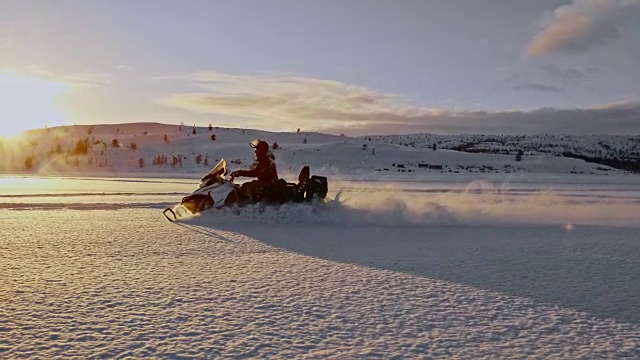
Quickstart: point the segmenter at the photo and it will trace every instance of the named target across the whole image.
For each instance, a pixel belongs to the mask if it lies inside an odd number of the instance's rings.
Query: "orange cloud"
[[[316,79],[297,75],[277,75],[269,74],[247,75],[236,75],[211,72],[201,72],[186,76],[172,78],[185,81],[208,92],[173,93],[158,100],[158,104],[199,113],[219,114],[252,119],[267,119],[288,126],[304,121],[314,123],[315,128],[319,129],[340,124],[344,126],[375,122],[390,118],[403,119],[442,111],[437,109],[429,109],[409,104],[398,95],[376,92],[365,87],[346,84],[338,81]]]
[[[534,36],[526,51],[529,56],[540,56],[558,52],[583,52],[603,44],[613,39],[620,37],[620,26],[625,19],[637,14],[640,9],[640,0],[574,0],[572,4],[559,7],[548,18],[540,32]]]

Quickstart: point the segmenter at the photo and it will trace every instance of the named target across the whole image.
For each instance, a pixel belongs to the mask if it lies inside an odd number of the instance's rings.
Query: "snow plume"
[[[363,226],[474,226],[557,225],[569,230],[578,225],[640,226],[640,222],[635,215],[640,211],[640,194],[630,194],[619,196],[614,194],[593,196],[589,195],[593,190],[602,193],[602,189],[585,188],[581,190],[574,190],[514,187],[507,183],[497,185],[482,181],[477,181],[454,188],[408,188],[405,183],[404,189],[393,183],[372,188],[365,186],[355,188],[346,186],[325,204],[286,204],[279,207],[250,206],[239,210],[227,210],[199,217],[203,223],[226,223],[301,224]]]
[[[640,16],[640,0],[574,0],[572,4],[559,7],[548,17],[542,29],[533,39],[527,50],[527,54],[531,56],[539,56],[559,52],[583,52],[595,47],[602,45],[609,41],[620,37],[620,28],[624,20]]]
[[[389,226],[407,226],[452,224],[457,223],[456,217],[445,208],[437,204],[427,204],[423,210],[413,209],[402,200],[390,198],[385,202],[373,202],[367,205],[350,205],[346,202],[332,201],[322,204],[286,204],[278,207],[248,206],[238,210],[224,210],[194,218],[203,224],[221,224],[236,223],[289,224],[322,225],[343,225],[366,226],[370,225]]]

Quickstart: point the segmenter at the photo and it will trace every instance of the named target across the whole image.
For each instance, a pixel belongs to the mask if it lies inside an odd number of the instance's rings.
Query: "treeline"
[[[599,157],[593,157],[574,153],[566,151],[562,153],[562,156],[567,157],[579,159],[592,163],[609,166],[614,168],[633,172],[640,173],[640,161],[632,159],[607,158]]]

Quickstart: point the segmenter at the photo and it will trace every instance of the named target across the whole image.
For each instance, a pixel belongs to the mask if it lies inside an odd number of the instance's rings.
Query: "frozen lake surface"
[[[193,189],[193,179],[132,178],[128,179],[0,177],[0,275],[0,357],[85,358],[107,357],[168,358],[264,357],[357,358],[426,357],[503,358],[640,358],[640,234],[640,182],[633,176],[537,176],[481,178],[433,176],[407,181],[330,181],[330,198],[340,193],[341,202],[332,202],[323,207],[285,206],[277,210],[245,209],[240,216],[230,213],[208,214],[178,223],[168,223],[160,213]]]

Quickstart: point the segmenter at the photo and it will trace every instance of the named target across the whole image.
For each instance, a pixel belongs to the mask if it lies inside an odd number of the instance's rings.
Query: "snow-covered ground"
[[[0,177],[0,276],[0,358],[102,358],[106,357],[165,358],[303,358],[640,358],[640,234],[640,184],[635,176],[620,175],[510,174],[446,174],[433,171],[390,180],[383,175],[330,180],[330,198],[341,198],[322,207],[285,206],[277,210],[246,209],[240,216],[230,213],[209,214],[170,224],[160,213],[194,188],[193,180],[150,177],[108,178]]]

